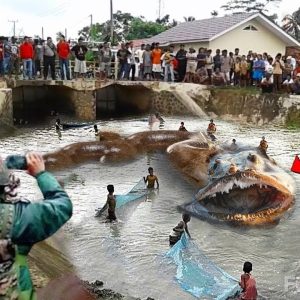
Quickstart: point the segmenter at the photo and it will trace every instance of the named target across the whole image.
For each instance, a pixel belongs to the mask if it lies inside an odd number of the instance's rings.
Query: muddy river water
[[[83,279],[92,280],[98,279],[104,281],[107,286],[119,292],[139,297],[151,296],[156,299],[167,300],[195,299],[190,295],[181,290],[175,279],[176,267],[163,256],[168,249],[168,237],[170,230],[180,221],[180,215],[177,211],[176,206],[190,201],[197,190],[172,165],[164,153],[153,153],[138,157],[133,161],[114,164],[90,163],[54,173],[62,181],[74,204],[74,213],[72,218],[64,227],[61,233],[64,237],[64,242],[57,245],[70,259],[76,267],[78,273]],[[299,232],[300,222],[300,175],[293,174],[297,187],[296,202],[293,210],[276,226],[265,228],[235,228],[208,223],[194,218],[189,225],[191,234],[199,246],[209,258],[231,275],[239,278],[244,260],[253,262],[253,274],[256,279],[259,292],[263,299],[300,299],[300,236]],[[218,128],[218,136],[220,140],[237,139],[257,146],[263,134],[269,142],[269,153],[288,173],[295,154],[300,152],[300,132],[269,126],[258,128],[226,122],[216,121]],[[44,153],[74,142],[96,140],[91,127],[74,129],[62,132],[62,140],[59,140],[52,125],[20,128],[15,135],[0,139],[1,155],[16,154],[31,150],[37,150]],[[106,184],[115,184],[115,194],[125,193],[146,174],[150,164],[161,182],[159,192],[120,208],[117,212],[120,222],[113,224],[107,224],[94,217],[95,208],[100,207],[106,202]],[[141,131],[149,130],[147,117],[135,117],[96,122],[101,130],[109,130],[126,135]],[[32,199],[39,199],[41,196],[33,179],[20,172],[22,183],[20,194]],[[208,122],[195,117],[189,117],[184,119],[186,128],[191,131],[204,130]],[[165,118],[164,129],[178,129],[181,120],[177,117]]]

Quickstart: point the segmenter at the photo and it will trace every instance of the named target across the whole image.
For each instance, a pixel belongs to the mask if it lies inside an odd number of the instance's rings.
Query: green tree
[[[214,10],[211,12],[211,16],[214,17],[218,16],[218,11]]]
[[[129,32],[125,35],[125,39],[128,40],[140,39],[149,38],[162,32],[166,30],[167,29],[165,25],[156,22],[148,21],[144,21],[143,19],[139,18],[134,18],[131,23],[130,26]]]
[[[190,22],[195,21],[195,17],[191,16],[187,17],[184,17],[185,22]]]
[[[263,12],[267,13],[268,11],[268,7],[266,7],[270,4],[274,4],[277,5],[282,1],[280,0],[230,0],[225,4],[220,7],[226,11],[230,11],[233,13],[242,13],[249,12],[247,13],[258,12]]]
[[[113,16],[113,36],[114,44],[128,40],[148,38],[155,35],[160,33],[178,24],[176,20],[170,21],[169,14],[160,19],[156,20],[156,22],[144,20],[146,19],[143,16],[137,17],[132,16],[130,13],[122,13],[121,11],[117,11]],[[111,22],[112,21],[108,20],[102,24],[97,23],[93,25],[92,30],[90,30],[90,26],[86,26],[79,31],[78,34],[88,40],[91,39],[94,41],[110,41],[111,35]]]
[[[282,27],[285,31],[293,36],[299,41],[300,41],[300,6],[297,11],[296,11],[290,15],[289,14],[284,17],[282,21],[284,22],[284,25]]]

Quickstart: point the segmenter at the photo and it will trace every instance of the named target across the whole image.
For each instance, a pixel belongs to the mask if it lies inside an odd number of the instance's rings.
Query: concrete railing
[[[87,74],[94,78],[96,78],[100,73],[100,67],[98,66],[96,66],[96,62],[94,61],[86,61],[87,70]],[[118,61],[114,62],[111,62],[111,71],[113,79],[115,79],[116,80],[118,76],[118,65],[119,65]],[[74,78],[74,72],[75,64],[75,60],[69,60],[69,70],[71,79]],[[55,60],[55,65],[56,77],[60,78],[60,69],[59,60]],[[44,68],[43,64],[41,64],[41,75],[43,74],[43,70]],[[22,62],[21,65],[22,67]]]

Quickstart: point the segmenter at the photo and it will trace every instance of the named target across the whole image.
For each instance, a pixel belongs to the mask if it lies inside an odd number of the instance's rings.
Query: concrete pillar
[[[9,125],[13,126],[13,111],[12,94],[12,90],[10,89],[3,88],[1,89],[0,90],[0,122]]]
[[[72,90],[71,102],[73,102],[73,104],[75,115],[79,120],[93,121],[96,120],[96,91],[92,91],[90,90],[84,91]]]

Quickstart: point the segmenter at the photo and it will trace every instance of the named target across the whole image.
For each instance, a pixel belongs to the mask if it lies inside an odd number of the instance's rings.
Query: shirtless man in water
[[[209,137],[210,137],[212,141],[215,141],[216,139],[215,135],[216,131],[216,126],[214,122],[213,123],[213,119],[211,119],[207,129],[207,133]]]
[[[109,192],[107,196],[107,201],[103,207],[99,212],[98,210],[97,216],[100,216],[108,207],[108,215],[106,219],[110,222],[117,220],[115,213],[116,204],[116,200],[114,194],[114,186],[112,185],[108,185],[107,188],[108,192]]]
[[[169,236],[169,240],[170,246],[172,246],[176,244],[181,238],[181,237],[185,230],[190,239],[191,237],[191,236],[189,232],[187,223],[190,222],[191,218],[189,214],[184,214],[182,215],[182,219],[178,224],[178,225],[173,228]]]
[[[155,181],[157,184],[157,188],[159,188],[159,185],[157,176],[153,174],[153,168],[151,167],[148,168],[149,175],[146,176],[148,177],[142,177],[144,178],[144,182],[147,183],[147,188],[154,188]]]
[[[264,136],[263,136],[261,141],[260,142],[259,148],[264,151],[266,152],[268,147],[268,145],[267,141],[266,141]]]

